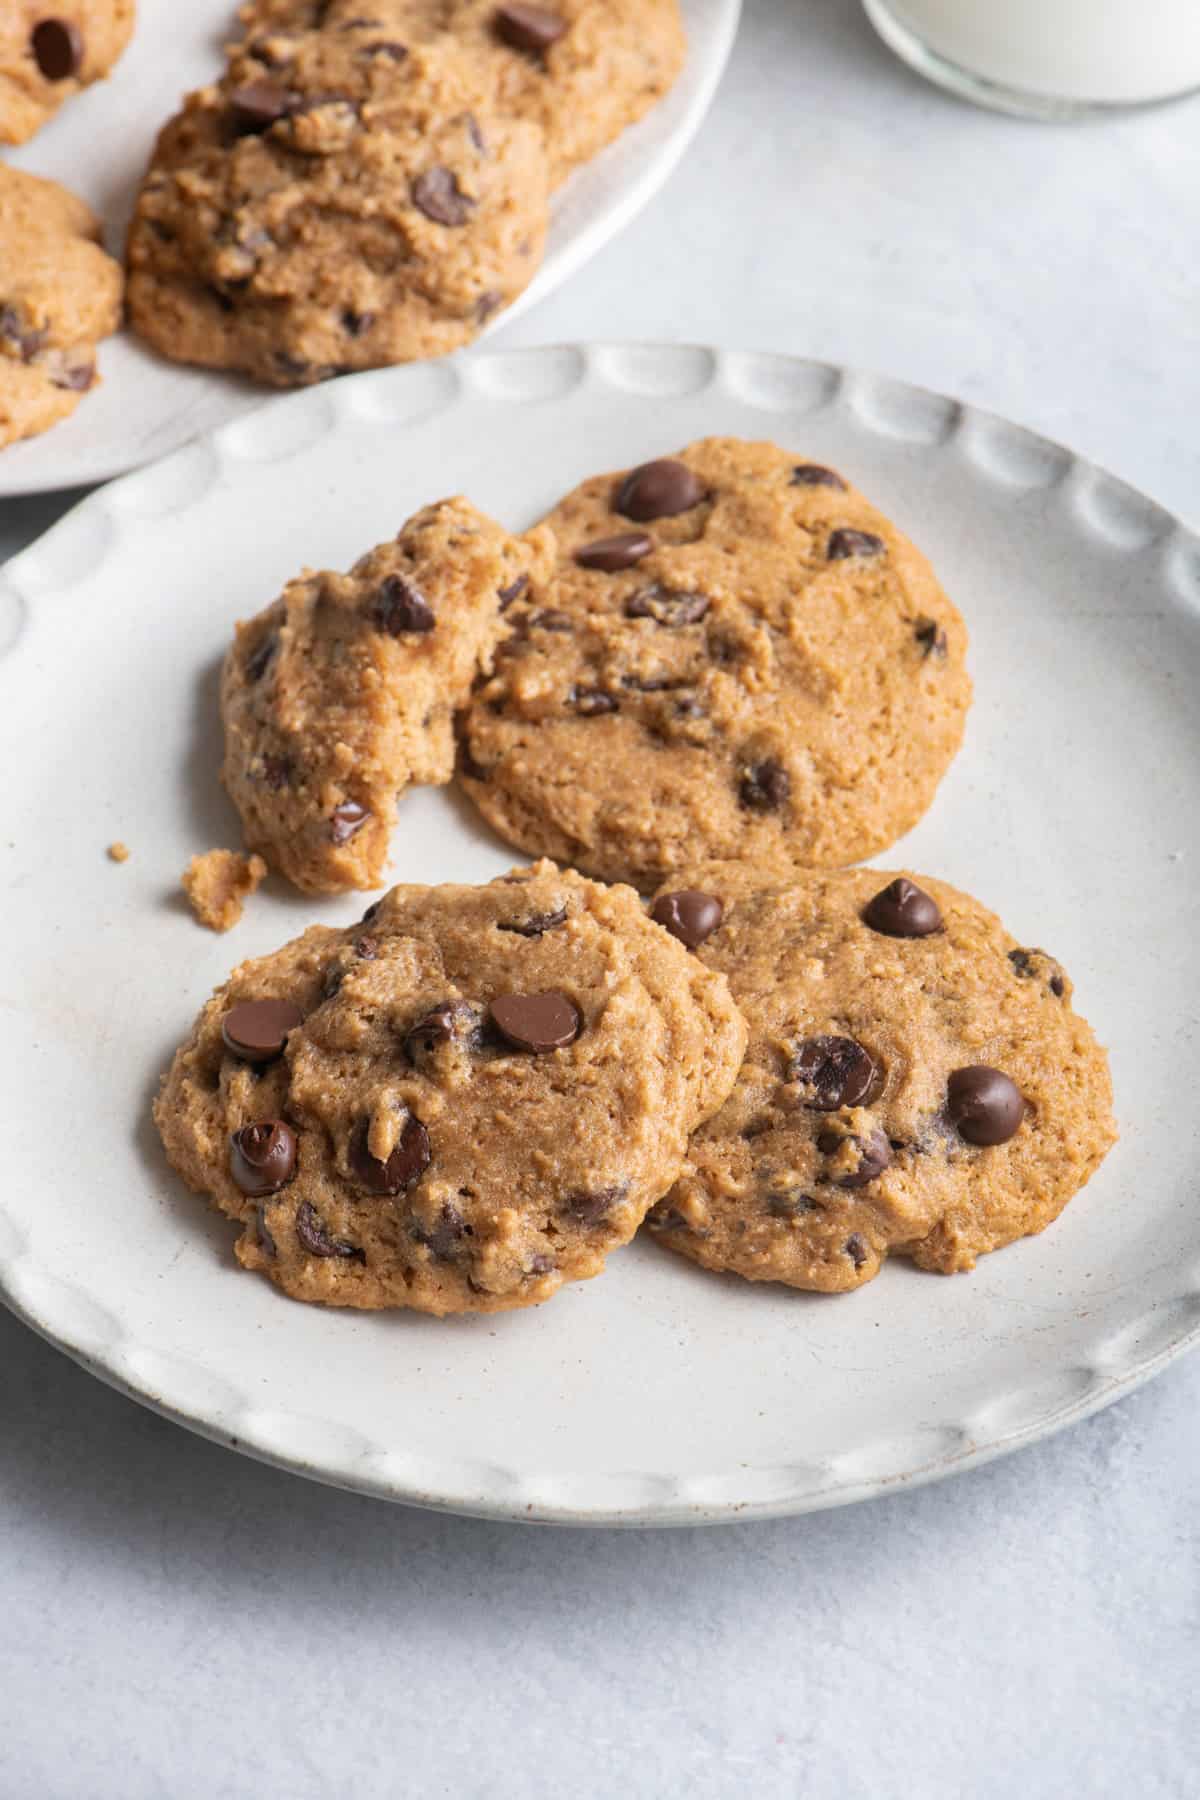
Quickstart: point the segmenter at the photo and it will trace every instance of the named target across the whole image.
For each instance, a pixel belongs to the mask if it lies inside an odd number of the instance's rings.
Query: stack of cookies
[[[1052,957],[1016,942],[979,903],[933,878],[843,866],[886,846],[921,816],[960,743],[970,696],[964,624],[920,552],[837,472],[766,445],[714,438],[650,463],[585,482],[531,532],[515,539],[460,498],[428,508],[346,574],[305,574],[237,633],[224,673],[225,782],[241,813],[249,848],[309,893],[377,886],[404,786],[456,779],[505,839],[542,860],[482,887],[396,887],[348,931],[317,927],[273,956],[243,964],[209,1002],[166,1077],[155,1112],[172,1163],[241,1227],[238,1258],[296,1297],[340,1305],[490,1312],[546,1300],[566,1281],[591,1275],[646,1222],[651,1240],[713,1270],[830,1293],[862,1286],[892,1253],[945,1273],[1049,1224],[1115,1140],[1107,1064]]]

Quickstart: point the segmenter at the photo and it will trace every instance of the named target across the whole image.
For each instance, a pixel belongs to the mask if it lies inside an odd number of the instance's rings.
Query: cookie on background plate
[[[512,636],[464,720],[463,784],[490,824],[523,851],[557,856],[596,875],[653,889],[674,871],[706,858],[734,858],[778,870],[847,864],[883,848],[918,822],[961,742],[972,687],[965,666],[967,631],[922,553],[838,473],[769,444],[712,438],[628,472],[594,477],[577,488],[547,517],[559,543],[559,564],[509,614]]]
[[[0,10],[0,143],[19,144],[31,137],[64,103],[87,86],[107,76],[126,47],[135,24],[135,0],[23,0],[5,0]]]
[[[101,249],[99,223],[87,205],[61,186],[0,164],[0,448],[44,431],[71,414],[96,381],[97,341],[119,329],[123,279],[120,266]]]
[[[390,541],[365,554],[348,574],[308,573],[289,583],[281,598],[238,628],[223,669],[221,703],[226,748],[221,776],[241,816],[247,844],[307,893],[379,886],[383,878],[398,797],[407,785],[447,783],[455,762],[453,720],[479,670],[488,668],[502,625],[502,611],[527,584],[530,567],[549,558],[547,532],[517,540],[460,497],[424,508]]]
[[[170,1160],[186,1181],[242,1227],[237,1258],[300,1300],[364,1308],[409,1307],[432,1313],[491,1312],[545,1301],[565,1282],[595,1275],[679,1174],[690,1131],[718,1107],[734,1083],[747,1034],[725,983],[650,920],[631,889],[606,888],[545,862],[480,886],[396,887],[348,931],[316,926],[272,956],[243,963],[208,1002],[164,1081],[154,1112]]]
[[[830,1293],[863,1286],[891,1253],[906,1256],[922,1269],[946,1273],[971,1269],[977,1257],[1046,1228],[1094,1172],[1116,1139],[1107,1056],[1072,1006],[1072,982],[1044,951],[1020,946],[979,902],[938,880],[870,869],[812,875],[788,885],[763,887],[747,868],[726,864],[700,869],[679,889],[659,895],[651,911],[709,967],[724,974],[751,1030],[746,1059],[730,1099],[693,1137],[685,1174],[647,1220],[654,1240],[708,1268]]]

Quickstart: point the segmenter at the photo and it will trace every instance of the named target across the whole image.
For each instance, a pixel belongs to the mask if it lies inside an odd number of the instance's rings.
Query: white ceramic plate
[[[105,221],[109,248],[119,256],[134,199],[158,130],[186,92],[215,78],[222,66],[221,45],[232,36],[237,0],[139,0],[139,23],[132,44],[111,78],[72,101],[33,141],[5,159],[31,172],[58,180],[83,195]],[[200,433],[259,408],[270,392],[241,378],[168,363],[126,331],[102,346],[99,359],[103,382],[68,420],[43,436],[0,451],[0,498],[101,481],[168,453]],[[689,62],[671,94],[621,139],[570,179],[555,199],[545,258],[534,280],[513,306],[488,323],[483,338],[538,302],[582,266],[641,210],[674,169],[708,109],[734,40],[742,0],[680,0],[689,38]]]
[[[106,1380],[203,1433],[312,1476],[393,1498],[482,1514],[572,1522],[673,1523],[816,1509],[965,1468],[1083,1416],[1149,1374],[1200,1333],[1199,1114],[1191,1096],[1200,990],[1195,928],[1200,842],[1200,543],[1151,502],[1033,434],[920,390],[799,360],[680,347],[625,347],[490,353],[363,376],[283,399],[91,497],[0,575],[0,751],[8,776],[0,806],[6,949],[0,985],[0,1057],[6,1112],[0,1204],[0,1283],[11,1307]],[[175,884],[192,852],[239,839],[217,781],[216,670],[234,620],[263,605],[301,564],[342,566],[430,498],[461,489],[514,526],[525,526],[582,475],[668,451],[703,433],[762,435],[845,470],[926,546],[970,624],[977,695],[965,746],[925,823],[883,860],[946,876],[996,907],[1020,940],[1050,946],[1075,976],[1078,1001],[1112,1051],[1122,1143],[1054,1228],[948,1280],[893,1263],[861,1293],[832,1300],[713,1277],[641,1241],[611,1258],[607,1273],[528,1313],[444,1322],[306,1310],[236,1268],[229,1228],[169,1174],[148,1117],[154,1083],[206,994],[236,960],[274,948],[314,917],[344,924],[361,912],[361,896],[316,905],[269,883],[232,936],[216,939],[191,923]],[[515,861],[450,789],[408,796],[394,846],[398,879],[484,879]],[[103,852],[119,836],[134,852],[119,868]]]

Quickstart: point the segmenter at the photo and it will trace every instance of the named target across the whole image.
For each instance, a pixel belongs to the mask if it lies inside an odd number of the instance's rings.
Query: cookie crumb
[[[245,900],[256,891],[268,872],[266,861],[256,853],[249,856],[223,849],[214,849],[193,858],[181,878],[182,885],[198,922],[213,931],[226,932],[241,919]]]
[[[107,857],[115,863],[122,864],[129,860],[131,853],[127,845],[122,841],[117,840],[111,843],[107,848]]]

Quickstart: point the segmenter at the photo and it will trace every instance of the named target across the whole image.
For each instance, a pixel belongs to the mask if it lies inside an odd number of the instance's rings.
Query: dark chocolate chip
[[[515,923],[503,923],[498,926],[500,930],[520,935],[527,938],[538,938],[546,932],[564,923],[567,917],[567,911],[564,906],[556,911],[532,915],[529,919]]]
[[[584,568],[609,573],[619,572],[635,565],[654,549],[653,541],[646,533],[630,532],[597,539],[579,546],[574,552],[574,561]]]
[[[442,1044],[455,1041],[474,1054],[485,1047],[482,1009],[462,1000],[448,1000],[431,1009],[409,1029],[403,1040],[405,1053],[410,1063],[419,1070]]]
[[[812,487],[826,487],[846,491],[847,484],[840,474],[828,467],[811,463],[807,463],[794,466],[790,484]]]
[[[303,1023],[302,1011],[290,1001],[275,999],[240,1002],[225,1014],[222,1023],[222,1037],[227,1050],[251,1063],[266,1064],[282,1055],[289,1034]]]
[[[47,332],[41,329],[27,329],[19,311],[11,305],[0,305],[0,338],[14,347],[24,363],[31,362],[43,346]]]
[[[618,485],[613,504],[617,512],[638,522],[643,522],[680,514],[691,509],[707,497],[708,491],[699,477],[683,463],[673,459],[659,459],[640,466],[628,473]]]
[[[1066,990],[1066,974],[1056,960],[1040,949],[1015,948],[1008,953],[1008,958],[1018,976],[1027,979],[1044,979],[1051,993],[1057,998],[1063,998]]]
[[[311,1255],[323,1258],[353,1258],[365,1262],[365,1256],[361,1249],[343,1240],[330,1236],[315,1209],[308,1201],[303,1201],[297,1210],[295,1223],[296,1235],[301,1247]]]
[[[371,1194],[382,1197],[394,1197],[410,1189],[431,1163],[431,1150],[427,1129],[411,1112],[406,1118],[399,1137],[386,1162],[372,1155],[369,1148],[370,1121],[361,1119],[351,1134],[348,1146],[348,1161],[354,1179]]]
[[[617,712],[619,704],[617,698],[601,689],[593,687],[578,687],[572,690],[570,697],[578,713],[583,716],[590,717]]]
[[[489,1005],[489,1018],[506,1042],[518,1049],[535,1054],[547,1053],[568,1046],[578,1037],[582,1028],[582,1019],[578,1009],[566,995],[557,991],[530,995],[511,994],[497,996]]]
[[[711,599],[702,593],[669,589],[657,583],[632,595],[625,603],[625,615],[630,618],[650,618],[661,626],[676,627],[694,624],[703,619],[710,609]]]
[[[851,1142],[858,1159],[857,1166],[850,1172],[834,1176],[835,1184],[841,1188],[854,1189],[868,1185],[889,1166],[892,1160],[892,1147],[886,1135],[876,1128],[866,1139],[856,1134],[847,1139],[835,1132],[820,1134],[817,1141],[819,1149],[826,1154],[836,1154],[844,1142]]]
[[[436,622],[434,611],[416,584],[400,576],[392,574],[384,579],[370,603],[371,615],[379,629],[395,637],[408,633],[426,633],[434,629]]]
[[[933,619],[922,617],[916,620],[914,627],[914,636],[923,649],[923,655],[926,660],[932,655],[942,660],[947,656],[948,642],[946,631]]]
[[[870,1255],[869,1247],[863,1236],[858,1233],[852,1233],[844,1246],[845,1254],[849,1256],[853,1262],[856,1270],[861,1269],[869,1259]]]
[[[530,578],[527,573],[519,576],[511,583],[503,588],[497,590],[497,595],[500,605],[500,611],[504,612],[528,587]]]
[[[275,1192],[289,1180],[295,1170],[297,1158],[296,1138],[290,1127],[280,1119],[268,1119],[245,1126],[232,1134],[230,1142],[230,1172],[237,1186],[248,1196],[259,1197]]]
[[[404,61],[409,55],[407,45],[395,40],[379,40],[364,46],[361,54],[374,57],[382,57],[397,63]]]
[[[459,1247],[463,1238],[471,1233],[461,1210],[450,1201],[442,1205],[435,1223],[429,1228],[418,1223],[413,1226],[413,1235],[418,1242],[429,1248],[433,1255],[441,1260],[450,1260]]]
[[[628,1191],[626,1185],[615,1185],[599,1189],[572,1193],[562,1203],[561,1212],[575,1222],[585,1226],[596,1225],[605,1217],[624,1199]]]
[[[970,1144],[986,1147],[1002,1144],[1014,1136],[1024,1119],[1026,1104],[1020,1092],[1008,1076],[998,1069],[985,1065],[973,1065],[954,1070],[948,1078],[946,1113],[961,1137]]]
[[[856,1040],[844,1036],[821,1035],[803,1041],[796,1049],[787,1067],[786,1080],[799,1084],[804,1091],[804,1104],[815,1110],[829,1111],[869,1104],[882,1091],[883,1072],[870,1052]]]
[[[458,227],[465,224],[475,203],[460,188],[454,171],[443,165],[437,165],[421,173],[413,182],[411,190],[414,205],[431,221],[447,227]]]
[[[766,1200],[766,1210],[770,1216],[778,1218],[793,1218],[815,1210],[819,1210],[819,1203],[807,1194],[793,1190],[770,1193]]]
[[[59,82],[78,75],[82,69],[85,53],[85,45],[83,35],[78,26],[71,22],[57,17],[40,20],[33,28],[30,40],[33,56],[44,79],[50,82]]]
[[[338,846],[348,843],[364,825],[371,816],[370,811],[359,803],[352,800],[345,800],[335,809],[330,820],[330,836],[333,843]]]
[[[510,47],[534,54],[541,54],[555,43],[567,29],[567,21],[558,13],[540,6],[524,4],[506,4],[498,7],[494,16],[494,24],[497,35]]]
[[[483,324],[503,305],[504,295],[497,290],[489,289],[480,293],[474,304],[474,316],[477,323]]]
[[[358,312],[352,309],[345,309],[341,314],[341,324],[344,331],[350,336],[356,338],[362,337],[372,328],[376,321],[376,314],[370,311]]]
[[[290,784],[291,764],[288,758],[276,755],[265,755],[262,760],[262,778],[273,791],[279,791]]]
[[[781,764],[773,759],[766,759],[746,769],[739,782],[739,800],[742,805],[752,811],[764,812],[782,809],[790,794],[790,776]]]
[[[652,906],[651,917],[689,949],[695,949],[716,931],[722,922],[724,907],[720,898],[699,890],[681,890],[661,895]]]
[[[274,83],[261,81],[241,85],[229,93],[229,105],[235,130],[244,135],[260,134],[297,110],[302,101],[299,95]]]
[[[248,682],[253,683],[261,679],[272,660],[278,647],[278,639],[275,633],[269,633],[251,654],[245,665],[245,677]]]
[[[876,535],[850,528],[840,528],[832,533],[828,541],[826,554],[829,561],[861,557],[875,557],[883,554],[886,548],[884,541]]]
[[[876,893],[863,909],[862,920],[869,928],[881,934],[897,938],[920,938],[942,931],[944,923],[940,910],[931,896],[905,877],[898,877]]]
[[[94,364],[83,363],[61,369],[53,374],[51,378],[53,387],[72,392],[88,392],[95,382],[96,372]]]

